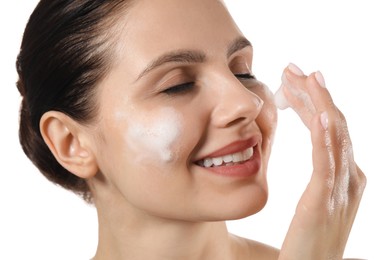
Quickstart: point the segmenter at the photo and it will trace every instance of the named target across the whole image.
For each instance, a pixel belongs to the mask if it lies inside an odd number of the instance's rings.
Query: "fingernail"
[[[328,113],[325,111],[324,113],[323,111],[320,117],[321,123],[324,130],[327,130],[328,128]]]
[[[315,74],[315,77],[317,81],[321,87],[326,88],[326,86],[324,78],[321,72],[319,71],[318,70]]]
[[[299,67],[292,63],[289,63],[288,68],[288,69],[296,75],[299,76],[303,76],[304,74],[303,72]]]

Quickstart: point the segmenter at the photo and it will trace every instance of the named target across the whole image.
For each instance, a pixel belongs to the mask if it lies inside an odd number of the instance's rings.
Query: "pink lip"
[[[216,157],[219,157],[230,154],[239,152],[254,146],[260,142],[260,137],[261,136],[257,135],[246,140],[242,140],[236,141],[232,143],[205,156],[201,159]]]
[[[252,158],[244,162],[238,164],[217,166],[218,167],[208,167],[208,168],[200,166],[203,170],[222,176],[240,178],[246,178],[257,175],[261,167],[261,156],[259,151],[261,144],[261,136],[255,136],[243,141],[237,141],[230,144],[208,155],[203,158],[218,157],[242,151],[248,148],[253,147],[254,151]]]
[[[223,176],[231,178],[247,178],[255,176],[259,173],[261,166],[261,156],[259,150],[259,145],[257,145],[253,147],[254,149],[254,153],[251,159],[242,163],[238,164],[230,165],[226,165],[214,167],[210,167],[206,168],[201,166],[200,167],[207,172],[215,174],[219,176]]]

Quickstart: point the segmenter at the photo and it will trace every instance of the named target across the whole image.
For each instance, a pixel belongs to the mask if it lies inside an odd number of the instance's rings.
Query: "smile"
[[[209,174],[210,173],[231,178],[251,178],[259,173],[261,166],[261,153],[260,149],[261,145],[261,135],[255,135],[250,138],[245,140],[239,140],[231,143],[201,158],[194,162],[199,168],[204,169],[201,172]]]
[[[206,158],[197,162],[196,164],[198,165],[206,168],[224,166],[231,166],[239,164],[249,160],[253,157],[254,151],[254,147],[250,147],[242,151],[222,156],[210,158]]]

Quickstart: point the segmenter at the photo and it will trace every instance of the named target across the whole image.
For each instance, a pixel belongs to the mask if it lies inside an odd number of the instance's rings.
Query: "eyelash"
[[[193,88],[195,84],[194,82],[187,82],[185,83],[179,84],[168,88],[163,91],[163,93],[170,95],[181,94],[183,94],[188,92],[193,89]]]
[[[161,92],[170,95],[184,94],[190,91],[194,88],[195,84],[195,82],[188,82],[180,84],[168,88]],[[235,74],[235,77],[239,79],[240,80],[253,80],[257,78],[253,75],[249,73],[244,73],[242,74]]]
[[[245,74],[235,74],[235,76],[239,79],[245,80],[249,80],[256,79],[256,78],[253,74],[247,73],[243,73]]]

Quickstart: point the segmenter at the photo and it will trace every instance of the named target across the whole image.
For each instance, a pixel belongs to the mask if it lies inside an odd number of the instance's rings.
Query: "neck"
[[[123,212],[120,214],[101,212],[98,207],[99,223],[99,242],[95,260],[104,259],[182,259],[190,260],[207,259],[229,259],[233,254],[233,247],[232,240],[227,230],[225,222],[188,222],[159,218],[145,214],[141,217],[133,212],[130,215]]]

